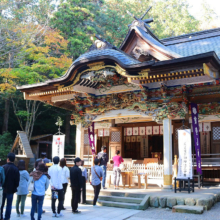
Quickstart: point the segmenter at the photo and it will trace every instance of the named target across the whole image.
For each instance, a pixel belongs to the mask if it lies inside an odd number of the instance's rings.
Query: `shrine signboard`
[[[53,135],[52,151],[52,157],[53,159],[56,155],[57,156],[61,159],[62,158],[64,158],[64,147],[65,139],[65,135]]]
[[[191,129],[188,129],[184,130],[178,130],[178,143],[179,155],[178,172],[177,179],[188,179],[188,178],[192,179],[192,153],[191,148],[192,150],[191,141]]]

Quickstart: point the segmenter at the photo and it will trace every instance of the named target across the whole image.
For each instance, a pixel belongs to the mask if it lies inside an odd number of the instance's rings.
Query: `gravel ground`
[[[220,202],[216,204],[215,205],[210,211],[206,211],[202,214],[201,215],[197,214],[179,213],[172,213],[172,210],[170,209],[154,208],[150,207],[146,210],[138,213],[129,218],[126,219],[129,220],[174,220],[220,220]]]

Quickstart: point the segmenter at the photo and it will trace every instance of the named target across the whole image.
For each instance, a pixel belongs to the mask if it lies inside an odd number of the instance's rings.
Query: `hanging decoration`
[[[92,124],[88,127],[89,141],[91,149],[93,155],[95,155],[95,136],[94,131],[95,133],[94,128],[94,122],[92,122]]]
[[[196,158],[197,168],[197,172],[201,175],[202,175],[201,160],[201,151],[200,140],[199,131],[198,114],[198,109],[197,104],[193,103],[191,103],[192,122],[193,128],[194,143],[195,147]]]

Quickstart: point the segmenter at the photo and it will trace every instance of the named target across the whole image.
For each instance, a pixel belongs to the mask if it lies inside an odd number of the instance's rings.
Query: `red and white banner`
[[[64,149],[65,139],[65,135],[53,135],[52,150],[52,158],[56,156],[58,156],[60,159],[64,158]]]

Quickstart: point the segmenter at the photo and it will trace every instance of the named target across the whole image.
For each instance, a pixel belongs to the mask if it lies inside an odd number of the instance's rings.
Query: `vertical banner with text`
[[[192,179],[192,155],[191,136],[191,129],[188,129],[184,130],[178,130],[178,142],[179,158],[178,169],[178,173],[177,178],[182,179],[188,179],[188,178]]]
[[[65,135],[53,135],[52,151],[52,158],[56,156],[57,156],[61,159],[64,158],[64,149],[65,139]]]
[[[198,115],[198,111],[197,104],[193,103],[191,103],[191,113],[193,129],[194,142],[195,148],[196,158],[197,168],[197,172],[201,175],[202,175],[201,160],[201,154],[200,137],[199,130]]]
[[[95,153],[95,135],[94,126],[94,122],[92,122],[92,123],[88,128],[89,141],[91,149],[93,156]]]

